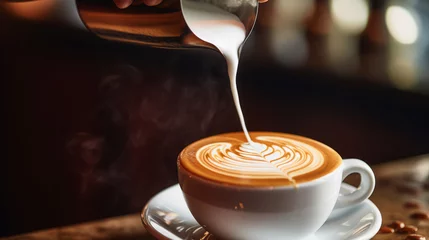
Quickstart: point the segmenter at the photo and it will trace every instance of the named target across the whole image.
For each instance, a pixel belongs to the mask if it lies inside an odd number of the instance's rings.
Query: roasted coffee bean
[[[405,239],[406,240],[425,240],[427,239],[423,236],[418,234],[412,234],[408,235]]]
[[[388,227],[390,227],[394,229],[395,230],[401,229],[401,228],[405,227],[405,223],[401,221],[397,221],[399,220],[395,221],[388,225]]]
[[[405,202],[403,206],[405,207],[403,208],[412,209],[417,209],[421,208],[421,204],[419,202],[413,201],[408,201],[406,202]]]
[[[417,232],[418,230],[418,228],[414,226],[410,225],[406,226],[402,228],[397,230],[397,233],[404,234],[413,234]]]
[[[416,212],[410,215],[410,218],[420,220],[429,220],[429,212],[425,212],[421,211],[420,212]]]
[[[393,228],[385,226],[382,226],[379,231],[380,234],[383,234],[394,233],[395,231]]]

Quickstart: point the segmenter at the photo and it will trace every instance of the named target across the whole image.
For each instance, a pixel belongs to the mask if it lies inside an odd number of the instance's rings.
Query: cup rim
[[[294,185],[289,185],[257,186],[253,186],[241,185],[230,183],[223,182],[219,181],[216,181],[199,176],[193,173],[188,170],[180,163],[180,159],[178,157],[177,166],[179,175],[184,174],[189,177],[196,181],[216,187],[220,188],[233,189],[247,190],[252,191],[272,191],[279,190],[277,191],[295,189],[311,187],[316,186],[323,183],[325,179],[330,177],[343,169],[343,159],[341,159],[341,164],[336,168],[332,171],[318,178],[305,182]],[[179,177],[179,185],[182,186],[182,182]]]

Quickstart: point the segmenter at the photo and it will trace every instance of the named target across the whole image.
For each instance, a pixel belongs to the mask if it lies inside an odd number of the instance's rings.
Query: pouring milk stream
[[[224,55],[228,68],[228,73],[230,80],[231,89],[234,101],[240,121],[241,125],[247,140],[250,145],[255,148],[257,144],[253,142],[248,132],[240,103],[236,80],[239,62],[239,51],[246,37],[246,28],[237,16],[214,5],[203,2],[191,1],[183,1],[183,5],[188,9],[187,14],[184,16],[186,21],[194,34],[201,39],[214,45]]]

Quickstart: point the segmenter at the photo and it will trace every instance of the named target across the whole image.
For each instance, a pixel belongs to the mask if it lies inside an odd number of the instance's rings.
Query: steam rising
[[[69,142],[68,147],[69,152],[79,163],[79,173],[81,184],[80,192],[83,200],[88,199],[95,194],[113,196],[108,207],[121,206],[128,206],[130,211],[136,211],[146,202],[148,197],[166,186],[176,182],[176,159],[181,150],[191,142],[209,135],[218,112],[223,110],[228,104],[232,107],[225,70],[221,75],[215,67],[223,64],[207,62],[203,63],[192,63],[180,61],[180,57],[166,64],[168,70],[160,72],[143,72],[130,65],[119,65],[112,69],[99,83],[99,107],[97,113],[94,117],[93,130],[76,134]],[[190,71],[191,66],[196,71]],[[193,66],[189,64],[198,64]]]

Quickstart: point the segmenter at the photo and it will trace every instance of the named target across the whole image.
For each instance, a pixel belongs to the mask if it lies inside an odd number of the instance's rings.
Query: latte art
[[[328,147],[318,142],[302,137],[292,135],[275,133],[252,133],[253,143],[248,143],[242,133],[232,133],[212,137],[199,141],[191,145],[184,150],[179,158],[179,164],[200,176],[211,180],[243,185],[289,185],[311,180],[317,178],[334,170],[340,163],[341,159],[337,158],[338,154]]]
[[[307,144],[293,140],[280,137],[268,136],[257,136],[253,144],[245,143],[240,143],[216,142],[203,147],[197,151],[196,158],[200,165],[209,170],[226,176],[241,178],[251,178],[249,179],[260,178],[264,179],[271,178],[285,178],[292,182],[295,177],[314,171],[323,166],[324,158],[322,154],[315,148]]]

